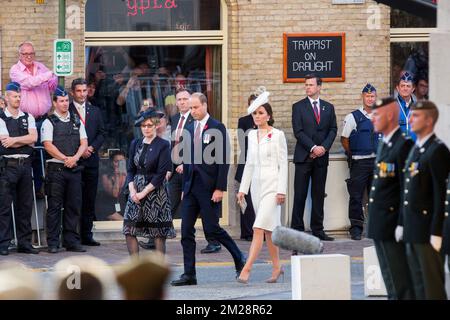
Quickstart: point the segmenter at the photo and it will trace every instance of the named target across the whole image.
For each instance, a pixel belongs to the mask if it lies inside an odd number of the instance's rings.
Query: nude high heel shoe
[[[284,282],[284,270],[281,266],[280,270],[276,276],[272,276],[272,277],[266,280],[266,283],[275,283],[277,282],[279,277],[282,276],[282,282]]]

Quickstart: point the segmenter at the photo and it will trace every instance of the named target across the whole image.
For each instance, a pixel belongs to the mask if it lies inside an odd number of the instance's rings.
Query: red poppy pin
[[[269,133],[267,136],[267,140],[270,141],[272,137],[272,133]]]
[[[207,130],[208,129],[208,125],[206,123],[203,129],[203,131]]]

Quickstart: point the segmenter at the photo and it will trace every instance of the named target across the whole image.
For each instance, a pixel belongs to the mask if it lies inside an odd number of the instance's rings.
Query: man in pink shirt
[[[28,42],[24,42],[19,47],[19,59],[18,63],[12,66],[10,70],[10,77],[12,82],[17,82],[21,85],[22,95],[20,107],[21,111],[30,113],[34,116],[37,122],[42,122],[40,118],[48,113],[52,105],[51,100],[51,94],[55,89],[57,85],[57,79],[56,75],[40,62],[35,61],[35,52],[32,43]]]
[[[35,61],[35,51],[32,43],[26,41],[19,45],[19,61],[10,68],[10,77],[12,82],[18,82],[21,87],[21,96],[20,111],[30,113],[35,119],[38,136],[38,141],[34,146],[42,146],[40,134],[42,124],[52,106],[51,95],[54,92],[57,85],[57,76],[43,64],[39,62]],[[41,190],[43,178],[42,166],[43,156],[42,152],[34,153],[32,164],[36,193],[39,198],[44,197]]]

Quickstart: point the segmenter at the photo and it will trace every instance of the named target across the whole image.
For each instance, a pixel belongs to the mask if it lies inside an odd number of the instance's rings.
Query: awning
[[[436,21],[437,9],[437,4],[438,0],[375,0],[376,2],[384,4],[396,9],[398,9],[420,17],[425,18],[429,20]],[[446,1],[442,0],[440,1]]]

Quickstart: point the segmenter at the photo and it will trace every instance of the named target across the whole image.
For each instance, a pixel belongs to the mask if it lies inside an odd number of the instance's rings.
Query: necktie
[[[181,116],[177,129],[176,137],[175,139],[175,143],[179,143],[180,137],[181,137],[182,129],[184,121],[184,116]]]
[[[177,127],[176,135],[174,145],[173,151],[174,163],[178,164],[181,163],[180,158],[180,138],[182,134],[182,129],[184,120],[184,116],[181,116],[179,123]]]
[[[200,143],[201,135],[201,124],[198,120],[197,122],[196,129],[194,135],[194,145],[198,145],[199,141]]]
[[[313,101],[313,107],[314,113],[316,120],[316,121],[319,125],[320,121],[320,116],[319,109],[317,105],[318,102],[317,101]]]

